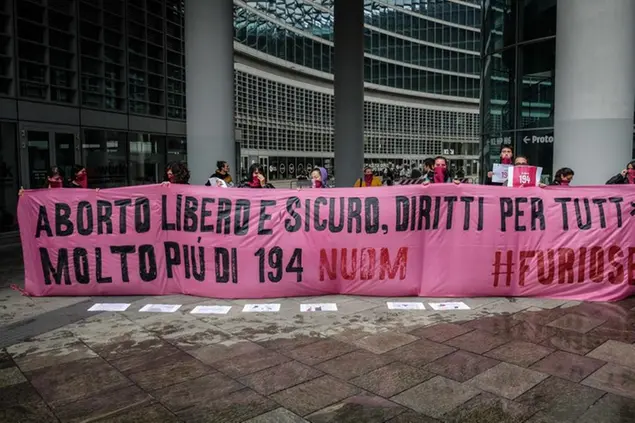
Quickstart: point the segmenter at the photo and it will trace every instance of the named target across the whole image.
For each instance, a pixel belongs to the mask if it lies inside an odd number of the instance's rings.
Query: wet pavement
[[[121,302],[115,298],[29,298],[8,287],[21,279],[19,256],[1,253],[0,267],[0,422],[247,422],[251,423],[342,422],[430,423],[435,422],[498,423],[635,423],[635,298],[616,303],[582,303],[558,300],[489,298],[455,299],[471,306],[470,310],[433,311],[426,303],[437,300],[338,296],[252,301],[228,301],[182,296],[124,299],[132,304],[126,312],[86,312],[94,302]],[[190,315],[196,305],[232,305],[227,315]],[[397,311],[387,309],[386,301],[423,301],[427,310]],[[245,303],[280,303],[279,313],[242,313]],[[152,303],[184,305],[175,313],[140,313],[140,307]],[[300,313],[300,303],[336,303],[339,311]]]

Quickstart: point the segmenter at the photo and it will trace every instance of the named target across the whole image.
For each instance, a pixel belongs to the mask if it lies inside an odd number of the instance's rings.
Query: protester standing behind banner
[[[489,171],[487,175],[488,179],[487,180],[488,184],[493,185],[506,185],[507,180],[501,180],[501,174],[506,171],[507,171],[509,166],[513,165],[513,147],[509,144],[505,144],[501,147],[500,158],[500,163],[493,166],[492,171]]]
[[[264,175],[264,169],[261,165],[257,163],[253,163],[249,168],[248,173],[248,178],[240,184],[239,188],[275,188],[270,184],[268,184]]]
[[[57,188],[63,188],[64,182],[64,173],[62,169],[57,166],[53,166],[46,172],[46,178],[45,185],[41,188],[50,188],[48,189]],[[23,187],[21,187],[18,193],[18,196],[22,196],[25,191]]]
[[[211,178],[215,178],[219,179],[223,181],[226,187],[233,187],[233,180],[230,174],[229,175],[230,168],[228,163],[224,161],[219,161],[215,164],[217,165],[217,169],[214,174],[211,175],[209,180],[205,184],[206,186],[210,186],[210,182]]]
[[[190,176],[189,170],[185,164],[180,162],[174,162],[169,164],[166,168],[165,177],[165,182],[177,184],[189,184]]]
[[[362,178],[358,179],[355,183],[354,187],[381,187],[382,185],[381,179],[378,177],[373,175],[373,170],[368,166],[364,168],[364,176],[362,182]]]
[[[605,183],[608,184],[635,184],[635,159],[627,164],[626,168],[618,174],[614,176]]]
[[[433,178],[430,182],[429,180],[424,181],[423,185],[427,185],[430,183],[450,183],[454,181],[455,184],[460,184],[460,180],[453,178],[450,171],[448,167],[448,162],[446,158],[442,156],[437,156],[434,160]]]
[[[565,167],[558,170],[555,175],[552,183],[550,184],[552,185],[569,186],[574,176],[574,170]]]
[[[434,176],[434,168],[435,160],[432,158],[426,158],[423,162],[423,174],[418,177],[424,177],[424,181],[426,180],[429,182],[433,180]]]
[[[84,188],[84,189],[88,188],[87,172],[85,166],[75,164],[72,168],[72,172],[68,186],[70,188]]]
[[[316,167],[311,173],[312,188],[327,188],[328,186],[327,184],[328,174],[326,169],[322,167]]]

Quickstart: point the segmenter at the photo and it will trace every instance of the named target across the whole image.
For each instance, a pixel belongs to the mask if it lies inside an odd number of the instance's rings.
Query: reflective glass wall
[[[481,101],[482,175],[492,168],[492,163],[498,160],[501,144],[513,144],[517,154],[527,155],[530,164],[543,167],[543,174],[550,177],[553,159],[554,91],[556,16],[556,0],[483,0],[482,49],[482,88]]]
[[[400,89],[457,97],[478,98],[479,94],[481,9],[477,1],[459,3],[449,0],[411,0],[399,1],[376,0],[365,2],[365,82]],[[236,41],[245,46],[297,65],[327,73],[333,73],[334,25],[334,0],[271,0],[261,1],[234,2],[234,36]]]

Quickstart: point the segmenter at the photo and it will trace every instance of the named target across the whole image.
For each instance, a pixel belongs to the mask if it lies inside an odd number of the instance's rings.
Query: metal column
[[[337,187],[351,187],[362,175],[364,160],[364,0],[335,0],[334,5],[334,103],[335,107],[334,128],[334,146],[336,181]]]

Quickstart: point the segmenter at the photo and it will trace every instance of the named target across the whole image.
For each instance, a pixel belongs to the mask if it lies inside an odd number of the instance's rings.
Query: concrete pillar
[[[336,187],[352,187],[357,179],[362,177],[364,160],[364,7],[364,0],[334,0],[334,96],[335,113],[334,122],[334,146],[336,181]]]
[[[191,175],[191,184],[203,185],[215,170],[216,161],[221,160],[230,163],[232,177],[237,180],[240,176],[239,171],[236,167],[234,132],[234,70],[233,47],[233,0],[185,0],[185,48],[186,70],[187,142],[187,160]]]
[[[561,167],[571,167],[575,172],[574,185],[604,184],[609,177],[621,171],[632,157],[633,121],[635,98],[635,0],[558,0],[557,11],[554,136],[554,172]]]

